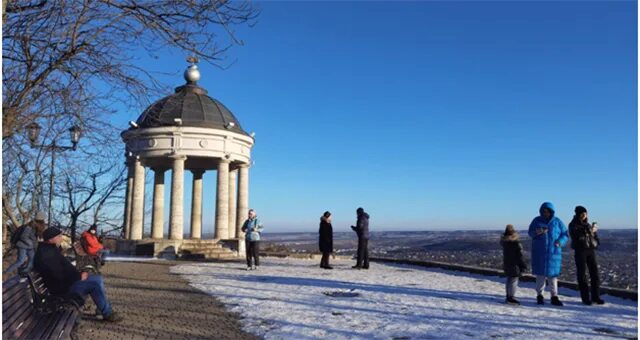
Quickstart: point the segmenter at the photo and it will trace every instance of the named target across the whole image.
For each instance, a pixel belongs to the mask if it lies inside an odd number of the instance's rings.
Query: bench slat
[[[26,301],[22,300],[20,304],[16,304],[12,306],[5,311],[3,311],[3,331],[12,325],[18,320],[23,319],[26,314],[26,312],[33,308],[31,304]]]
[[[3,339],[69,339],[74,326],[80,315],[76,309],[72,308],[52,314],[43,315],[36,312],[31,302],[32,295],[29,282],[19,282],[19,277],[15,276],[3,283]],[[43,295],[48,295],[48,290],[45,286],[42,278],[37,272],[32,272],[30,276],[30,281],[37,293]]]
[[[18,276],[14,276],[9,279],[3,282],[3,297],[5,292],[12,288],[16,285],[20,283],[19,281],[19,277]]]
[[[35,310],[31,308],[26,309],[15,319],[9,324],[7,324],[5,328],[3,325],[3,338],[7,338],[8,336],[11,338],[17,337],[17,331],[24,327],[28,326],[34,320],[31,320],[37,317]]]
[[[63,316],[57,323],[53,330],[52,330],[50,338],[54,339],[67,338],[73,326],[72,322],[69,326],[69,321],[71,320],[75,322],[76,316],[74,314],[78,312],[74,310],[67,310]]]
[[[80,317],[80,313],[79,311],[74,309],[72,313],[65,323],[64,326],[64,330],[63,328],[64,333],[61,333],[60,336],[61,339],[69,339],[71,338],[71,334],[76,323],[76,322]]]
[[[24,286],[23,285],[21,290],[16,289],[12,291],[12,295],[10,296],[6,296],[6,301],[4,298],[3,301],[3,313],[6,307],[17,302],[19,300],[24,299],[28,301],[30,301],[31,295],[28,286]]]
[[[9,330],[9,334],[11,334],[11,338],[19,338],[24,335],[29,334],[35,325],[37,325],[39,321],[43,316],[37,314],[33,308],[29,317],[25,319],[21,322],[14,328]]]
[[[36,326],[32,328],[30,332],[25,335],[24,339],[49,339],[52,331],[56,324],[61,318],[63,314],[61,313],[56,313],[54,314],[50,314],[45,317],[41,318]]]

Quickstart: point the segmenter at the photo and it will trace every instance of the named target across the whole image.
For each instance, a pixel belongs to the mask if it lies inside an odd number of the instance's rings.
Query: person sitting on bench
[[[98,238],[97,235],[97,224],[92,224],[89,229],[82,233],[82,243],[83,247],[87,254],[91,256],[98,257],[102,265],[104,265],[106,257],[110,254],[109,250],[105,248]]]
[[[91,275],[85,272],[79,272],[62,254],[59,249],[62,239],[62,233],[58,228],[50,227],[44,230],[43,235],[44,242],[40,242],[35,257],[34,268],[42,276],[45,285],[51,294],[58,295],[72,293],[77,294],[85,298],[90,294],[98,310],[102,315],[104,320],[113,322],[123,320],[112,308],[107,298],[103,278],[99,275]]]

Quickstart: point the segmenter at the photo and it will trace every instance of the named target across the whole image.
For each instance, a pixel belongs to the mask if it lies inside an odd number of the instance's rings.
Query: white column
[[[238,183],[238,198],[237,207],[236,234],[238,238],[244,239],[244,234],[241,230],[243,224],[247,217],[249,206],[249,164],[243,164],[239,166]]]
[[[127,161],[125,163],[128,169],[127,178],[125,203],[124,212],[123,231],[124,239],[130,239],[131,235],[131,216],[133,195],[134,179],[134,169],[133,165],[134,163],[131,158],[127,157]]]
[[[171,157],[173,159],[172,172],[171,200],[170,205],[170,229],[169,231],[170,239],[179,240],[183,239],[183,209],[184,205],[183,201],[184,195],[184,164],[187,156],[176,155]]]
[[[230,171],[229,174],[229,192],[228,190],[229,202],[228,214],[229,220],[228,224],[229,232],[229,238],[236,238],[237,236],[236,220],[237,216],[237,174],[237,170]]]
[[[164,183],[165,181],[164,176],[166,169],[164,168],[154,168],[154,189],[153,196],[152,219],[152,227],[151,238],[156,239],[163,239],[164,214]]]
[[[190,171],[193,173],[192,194],[191,221],[191,235],[190,233],[192,239],[201,239],[202,229],[202,194],[203,182],[202,178],[205,171],[201,169],[194,169]]]
[[[132,205],[130,240],[138,240],[142,239],[143,233],[144,198],[145,172],[144,166],[141,163],[139,157],[136,157],[133,164],[134,170],[134,183]]]
[[[218,164],[217,185],[216,210],[216,220],[215,239],[229,239],[229,228],[228,224],[229,220],[228,216],[229,202],[229,198],[228,194],[229,188],[229,160],[225,159],[221,159]]]

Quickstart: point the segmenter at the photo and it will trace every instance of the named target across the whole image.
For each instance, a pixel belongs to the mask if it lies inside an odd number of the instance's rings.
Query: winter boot
[[[605,304],[605,301],[598,297],[599,298],[595,298],[594,297],[593,302],[599,305],[601,305]]]
[[[562,302],[561,302],[557,296],[552,296],[551,299],[551,304],[557,306],[564,306]]]
[[[586,299],[582,299],[582,303],[585,305],[592,305],[592,302],[590,300]]]
[[[507,296],[506,301],[507,304],[520,305],[520,302],[513,297],[509,296]]]
[[[103,317],[103,320],[109,322],[118,322],[123,320],[123,317],[117,313],[116,312],[112,312],[108,315]]]
[[[540,305],[544,305],[544,297],[542,295],[538,295],[537,298],[537,304]]]

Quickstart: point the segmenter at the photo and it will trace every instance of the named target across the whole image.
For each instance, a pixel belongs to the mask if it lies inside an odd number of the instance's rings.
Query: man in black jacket
[[[572,241],[571,246],[575,251],[575,260],[577,272],[576,273],[581,295],[582,302],[587,305],[591,305],[593,303],[604,304],[604,302],[600,297],[600,283],[597,260],[595,251],[599,245],[600,241],[597,232],[597,228],[595,224],[589,224],[587,210],[582,206],[575,207],[575,214],[573,219],[569,225],[569,231]],[[588,284],[586,270],[588,269],[591,280],[591,288]],[[591,289],[591,295],[589,294]]]
[[[62,232],[57,228],[51,227],[44,230],[43,235],[44,242],[40,242],[35,257],[34,269],[41,274],[45,284],[51,294],[58,295],[72,293],[85,297],[90,294],[104,320],[113,322],[123,319],[114,312],[106,296],[106,292],[103,280],[100,275],[90,275],[86,272],[79,272],[61,253],[59,247],[62,241]]]
[[[352,230],[353,230],[357,233],[358,239],[357,260],[356,265],[351,268],[358,269],[369,269],[368,245],[369,233],[369,216],[361,207],[357,209],[357,221],[356,226],[351,226]]]

